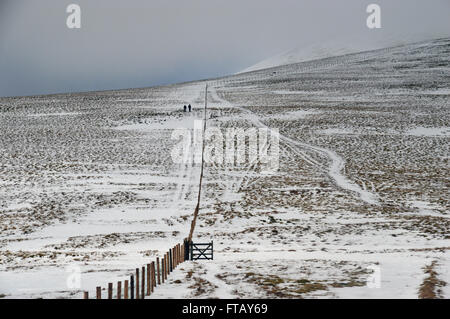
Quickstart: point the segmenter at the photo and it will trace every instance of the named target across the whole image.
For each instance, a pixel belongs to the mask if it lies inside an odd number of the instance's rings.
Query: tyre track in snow
[[[240,175],[238,170],[234,176],[231,172],[232,168],[228,168],[224,162],[223,166],[215,163],[210,163],[209,166],[217,170],[225,170],[228,175],[229,173],[229,178],[222,180],[221,182],[225,187],[224,192],[218,196],[222,202],[229,201],[234,201],[236,198],[236,194],[238,194],[242,188],[247,186],[248,182],[244,183],[245,178],[247,177],[250,172],[255,172],[258,164],[258,160],[252,161],[246,161],[244,165],[238,167],[242,168]],[[214,89],[211,93],[211,87],[209,87],[208,95],[215,93]],[[212,98],[217,100],[217,96],[213,95]],[[212,117],[211,116],[207,119],[215,118],[219,118],[221,117]]]
[[[311,145],[297,141],[280,133],[280,140],[286,144],[288,144],[300,153],[305,154],[303,150],[305,149],[319,154],[330,159],[331,163],[325,171],[329,177],[333,180],[336,186],[347,191],[358,195],[361,200],[369,204],[374,205],[378,205],[378,196],[366,189],[363,189],[354,182],[348,179],[342,172],[345,166],[345,161],[336,152],[320,147]],[[237,109],[247,115],[249,120],[257,127],[262,128],[268,128],[258,117],[254,112],[242,107],[236,106],[222,98],[218,94],[215,87],[211,86],[210,89],[212,97],[217,101],[224,104]],[[322,166],[316,166],[320,168]]]
[[[197,184],[197,178],[195,170],[195,165],[190,163],[183,163],[179,165],[179,169],[176,177],[177,185],[171,203],[171,207],[175,207],[187,199],[192,190],[193,186]],[[194,105],[200,101],[202,97],[202,85],[191,85],[186,87],[174,90],[168,98],[170,100],[174,100],[179,102],[181,107],[184,103],[185,105],[189,104]],[[188,115],[193,116],[193,113]]]

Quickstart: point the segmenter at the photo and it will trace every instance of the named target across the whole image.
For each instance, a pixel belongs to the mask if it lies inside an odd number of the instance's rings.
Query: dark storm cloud
[[[4,96],[148,86],[190,80],[234,73],[270,56],[297,46],[335,39],[351,42],[362,38],[377,41],[381,38],[390,38],[393,44],[396,40],[419,40],[450,35],[450,24],[448,17],[450,10],[450,0],[423,1],[419,0],[376,1],[352,0],[341,1],[285,0],[127,0],[71,0],[0,0],[0,96]],[[365,25],[366,15],[365,8],[369,3],[379,3],[382,8],[382,30],[368,30]],[[66,6],[71,3],[79,4],[82,9],[82,29],[72,31],[66,27]]]

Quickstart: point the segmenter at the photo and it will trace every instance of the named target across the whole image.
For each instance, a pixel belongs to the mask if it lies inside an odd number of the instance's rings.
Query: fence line
[[[196,223],[200,207],[201,191],[203,175],[204,165],[205,135],[206,128],[207,102],[208,85],[206,83],[205,94],[204,119],[203,127],[202,156],[198,195],[196,207],[194,213],[188,238],[181,244],[176,245],[165,253],[162,258],[156,257],[156,261],[147,264],[140,269],[136,268],[135,277],[130,274],[130,280],[124,280],[124,291],[123,295],[124,299],[136,299],[143,299],[147,296],[151,295],[156,287],[167,280],[169,274],[181,263],[189,259],[189,246],[192,242],[192,238]],[[117,282],[117,299],[121,299],[122,293],[122,281]],[[108,283],[108,299],[113,299],[113,283]],[[96,289],[96,299],[101,299],[102,295],[102,289],[99,285]],[[84,290],[83,295],[84,299],[89,299],[89,293]],[[141,276],[141,283],[139,279]]]
[[[187,260],[185,253],[187,240],[182,243],[176,245],[165,253],[161,259],[158,255],[155,260],[148,263],[140,268],[136,268],[135,274],[131,274],[129,280],[124,280],[122,286],[122,281],[118,281],[116,287],[116,298],[119,299],[123,298],[124,299],[142,299],[153,294],[156,287],[167,281],[168,275],[176,269],[176,267]],[[107,284],[107,299],[113,299],[114,286],[112,282]],[[102,299],[102,286],[96,286],[96,299]],[[89,291],[83,291],[83,299],[89,299]]]
[[[201,170],[199,184],[199,188],[196,209],[195,207],[193,219],[191,223],[191,227],[188,238],[189,243],[192,239],[193,234],[196,224],[197,217],[199,213],[200,208],[201,192],[203,175],[204,167],[204,160],[205,140],[205,136],[207,119],[206,114],[207,116],[207,98],[208,86],[206,83],[205,94],[204,119],[203,127],[202,142]]]

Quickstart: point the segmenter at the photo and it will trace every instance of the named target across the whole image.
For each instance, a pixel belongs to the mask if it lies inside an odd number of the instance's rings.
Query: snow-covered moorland
[[[193,240],[202,242],[214,240],[215,261],[184,262],[150,298],[275,298],[412,298],[432,296],[450,298],[450,217],[448,164],[450,139],[450,38],[421,43],[282,66],[208,81],[208,125],[223,128],[269,127],[280,129],[279,169],[275,174],[261,175],[258,163],[236,166],[212,164],[205,166],[201,209]],[[203,118],[204,81],[155,88],[0,99],[0,298],[82,298],[81,290],[94,291],[95,286],[124,279],[138,267],[164,252],[187,236],[195,206],[200,166],[176,164],[171,160],[171,151],[177,142],[170,137],[175,128],[192,128],[194,120]],[[69,290],[67,283],[69,265],[81,269],[81,288]],[[182,106],[189,103],[194,107],[193,113],[183,113]]]

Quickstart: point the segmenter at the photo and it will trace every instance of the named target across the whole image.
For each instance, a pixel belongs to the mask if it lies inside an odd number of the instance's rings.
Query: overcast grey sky
[[[192,80],[235,73],[266,58],[295,47],[336,39],[344,41],[357,41],[362,38],[377,40],[386,37],[402,40],[407,37],[413,40],[450,36],[450,0],[341,0],[101,0],[0,0],[0,96],[9,96],[141,87]],[[366,27],[366,6],[371,3],[380,4],[382,11],[382,29],[370,30]],[[81,6],[82,29],[68,29],[66,25],[66,7],[73,2]]]

